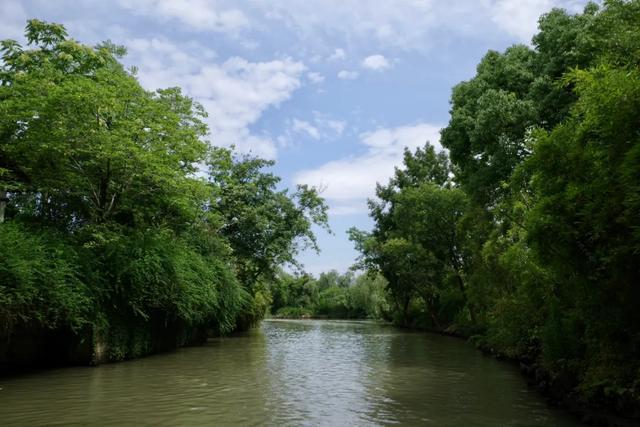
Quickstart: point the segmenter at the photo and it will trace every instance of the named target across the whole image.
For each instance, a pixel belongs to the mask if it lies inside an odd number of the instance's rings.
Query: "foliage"
[[[278,188],[279,178],[264,170],[273,163],[261,159],[237,157],[231,150],[211,147],[204,138],[207,133],[204,108],[174,88],[147,91],[140,86],[133,69],[127,70],[118,62],[126,49],[107,42],[91,48],[69,38],[62,25],[30,20],[26,29],[27,47],[11,40],[0,41],[0,215],[0,314],[5,338],[17,327],[91,329],[94,335],[105,336],[113,359],[122,359],[185,343],[202,330],[224,333],[259,322],[272,298],[262,282],[283,264],[293,263],[300,248],[316,247],[311,225],[327,226],[326,205],[313,188],[299,186],[293,194]]]
[[[376,191],[379,201],[370,201],[371,214],[376,223],[373,233],[367,234],[355,229],[350,230],[350,236],[362,254],[361,262],[363,267],[380,272],[389,282],[389,291],[396,308],[401,314],[400,323],[410,325],[409,311],[412,300],[418,297],[427,307],[433,326],[441,327],[439,302],[442,295],[452,293],[449,288],[455,285],[464,296],[466,289],[464,271],[467,260],[458,236],[458,223],[467,210],[467,197],[450,178],[452,173],[448,158],[444,153],[436,154],[434,147],[427,143],[424,149],[418,149],[415,153],[405,152],[404,169],[397,169],[395,175],[386,187],[379,185]]]
[[[64,236],[51,229],[33,229],[25,225],[14,223],[5,223],[0,225],[0,285],[0,333],[4,334],[11,330],[18,322],[37,322],[48,328],[62,327],[66,326],[77,330],[90,320],[89,306],[94,302],[85,284],[81,281],[78,269],[79,259],[74,247],[67,242]]]
[[[596,385],[608,380],[599,373],[602,363],[619,368],[617,375],[624,382],[628,368],[637,370],[640,351],[640,315],[631,302],[640,298],[638,259],[640,244],[637,221],[640,214],[640,136],[637,120],[640,109],[640,74],[635,67],[626,68],[600,65],[588,70],[571,72],[567,77],[574,85],[578,99],[569,118],[551,132],[538,136],[532,157],[522,166],[529,173],[536,198],[527,216],[528,240],[562,286],[557,292],[558,305],[569,312],[560,314],[559,322],[575,324],[569,329],[579,336],[582,344],[563,354],[565,360],[578,363],[586,385]],[[551,351],[545,348],[546,359],[553,365],[557,358],[548,355]]]
[[[564,387],[593,404],[600,404],[627,414],[640,407],[640,315],[635,305],[640,298],[640,234],[638,224],[640,211],[640,75],[637,68],[640,60],[640,1],[609,0],[602,5],[588,4],[582,14],[570,15],[558,8],[542,16],[532,46],[513,45],[502,53],[489,51],[478,66],[476,76],[453,89],[450,121],[440,140],[449,153],[436,154],[432,147],[405,154],[404,164],[386,186],[379,185],[369,210],[375,226],[371,234],[353,229],[349,234],[361,253],[360,266],[381,273],[387,280],[395,321],[404,324],[466,333],[487,350],[533,364],[552,378],[563,378]]]
[[[271,311],[275,317],[295,318],[304,317],[320,317],[344,319],[387,319],[389,309],[385,294],[387,289],[386,281],[380,276],[359,275],[356,279],[351,272],[341,274],[333,270],[321,274],[318,279],[306,274],[296,276],[281,271],[270,286],[273,299],[271,307]]]
[[[209,186],[211,193],[210,203],[222,216],[225,221],[220,233],[229,241],[238,263],[240,280],[246,285],[252,285],[259,277],[273,278],[277,267],[284,264],[296,265],[295,256],[299,251],[310,247],[317,250],[316,240],[310,226],[314,223],[328,229],[327,206],[314,189],[300,184],[291,196],[287,190],[276,191],[280,178],[262,169],[272,166],[274,162],[245,156],[235,160],[230,151],[222,149],[213,149],[208,160],[209,168]]]

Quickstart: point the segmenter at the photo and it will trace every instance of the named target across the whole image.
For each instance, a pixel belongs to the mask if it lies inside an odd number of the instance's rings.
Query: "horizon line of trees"
[[[317,278],[307,273],[297,274],[292,274],[282,271],[278,275],[270,284],[270,291],[272,302],[270,308],[270,315],[276,318],[317,318],[390,320],[390,307],[386,297],[386,280],[380,275],[373,276],[368,274],[355,275],[352,271],[341,274],[334,270],[320,274]]]

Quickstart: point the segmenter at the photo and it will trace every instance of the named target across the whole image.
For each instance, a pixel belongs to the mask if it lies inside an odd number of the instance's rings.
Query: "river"
[[[204,345],[117,364],[57,369],[0,379],[0,425],[271,425],[325,425],[330,426],[365,425],[504,426],[573,426],[578,424],[567,414],[549,407],[535,391],[529,389],[516,367],[484,356],[462,340],[430,334],[411,332],[369,322],[331,321],[277,321],[273,320],[244,335],[215,339]]]

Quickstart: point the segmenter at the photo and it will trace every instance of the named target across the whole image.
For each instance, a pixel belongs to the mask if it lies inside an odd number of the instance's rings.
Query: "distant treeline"
[[[403,165],[389,182],[376,188],[377,199],[370,201],[370,214],[376,225],[371,233],[351,229],[350,234],[362,255],[360,267],[381,273],[386,278],[393,315],[398,324],[465,333],[486,350],[526,362],[536,374],[542,387],[562,389],[564,393],[596,407],[601,405],[627,415],[640,415],[640,211],[640,1],[609,0],[601,6],[589,4],[581,14],[573,15],[557,9],[542,16],[531,46],[515,45],[502,52],[489,51],[478,65],[475,77],[453,88],[450,123],[442,132],[441,143],[448,151],[437,153],[431,145],[405,154]]]
[[[321,273],[317,279],[307,274],[294,275],[283,272],[271,283],[270,291],[272,299],[271,310],[272,316],[286,318],[303,318],[308,317],[346,319],[385,319],[390,320],[390,306],[386,296],[386,280],[380,275],[362,275],[357,277],[349,272],[342,275],[335,271]]]
[[[327,227],[326,206],[315,190],[302,185],[292,192],[278,189],[279,178],[268,171],[273,162],[240,156],[224,148],[213,148],[206,140],[205,110],[177,88],[148,91],[141,87],[133,69],[125,69],[119,61],[126,49],[107,42],[91,48],[68,38],[64,26],[31,20],[26,27],[26,47],[10,39],[0,42],[0,359],[0,366],[56,358],[65,361],[93,359],[120,360],[202,339],[208,333],[222,333],[249,326],[263,317],[271,300],[267,287],[283,264],[294,263],[299,248],[316,246],[311,224]],[[82,347],[84,356],[77,355],[75,346]]]

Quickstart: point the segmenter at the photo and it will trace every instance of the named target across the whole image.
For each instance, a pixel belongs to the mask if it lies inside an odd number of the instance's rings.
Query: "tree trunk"
[[[464,282],[460,274],[456,273],[457,280],[461,291],[470,314],[471,322],[475,325],[477,324],[476,320],[475,311],[471,305],[471,304],[468,299]]]
[[[408,311],[410,300],[410,298],[407,298],[405,297],[403,305],[403,326],[408,327],[409,325]]]
[[[471,322],[475,325],[477,324],[476,320],[475,311],[468,300],[465,283],[462,277],[462,267],[453,248],[451,248],[450,251],[451,263],[454,270],[459,287],[465,301],[465,303],[469,311]]]
[[[434,326],[437,330],[442,331],[443,329],[441,324],[437,316],[434,304],[428,301],[427,306],[432,322]]]
[[[5,218],[5,212],[8,200],[7,194],[7,190],[0,190],[0,223],[3,223]]]

